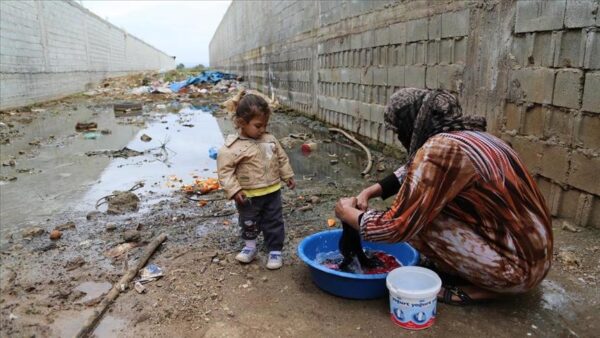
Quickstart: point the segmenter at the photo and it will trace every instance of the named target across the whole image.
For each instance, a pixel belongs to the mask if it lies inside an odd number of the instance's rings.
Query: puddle
[[[85,321],[90,317],[94,310],[95,309],[89,308],[81,311],[63,311],[60,315],[51,325],[54,335],[52,336],[61,337],[74,337],[78,332]],[[127,327],[128,320],[117,318],[110,315],[105,315],[100,322],[93,333],[93,336],[99,338],[110,338],[118,336],[118,333]]]
[[[78,300],[78,303],[84,303],[90,300],[96,299],[101,296],[107,293],[112,288],[112,284],[105,282],[84,282],[74,289],[80,291],[87,293],[85,296]]]
[[[224,139],[216,119],[212,114],[201,110],[186,108],[181,110],[178,114],[170,113],[158,116],[149,122],[147,128],[139,130],[126,147],[142,153],[144,155],[125,158],[116,158],[111,161],[101,174],[99,179],[84,196],[83,203],[77,207],[82,210],[90,210],[98,199],[111,193],[115,190],[127,190],[138,181],[143,181],[146,185],[135,193],[143,194],[150,191],[159,196],[163,193],[172,192],[175,188],[167,186],[170,177],[176,177],[182,181],[172,182],[178,187],[182,184],[192,184],[193,176],[204,177],[216,177],[216,161],[209,158],[208,152],[211,147],[221,147]],[[144,142],[139,138],[144,134],[153,138],[148,142]]]

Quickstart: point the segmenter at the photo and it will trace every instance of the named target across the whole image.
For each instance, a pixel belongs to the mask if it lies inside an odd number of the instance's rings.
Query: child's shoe
[[[237,254],[235,258],[240,262],[244,263],[248,263],[252,262],[255,258],[258,252],[257,248],[244,247],[241,252]]]
[[[267,268],[272,270],[281,268],[283,263],[282,261],[282,257],[281,252],[270,252],[269,254],[268,261],[266,266]]]

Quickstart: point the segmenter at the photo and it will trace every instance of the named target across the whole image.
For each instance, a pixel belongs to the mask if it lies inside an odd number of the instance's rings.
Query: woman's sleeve
[[[380,197],[384,200],[388,198],[397,194],[401,186],[402,181],[403,181],[406,174],[406,166],[402,166],[393,173],[387,176],[378,182],[382,189],[382,192]]]
[[[470,160],[455,141],[444,137],[434,137],[424,144],[416,154],[406,171],[406,178],[402,181],[400,189],[391,208],[384,212],[373,210],[369,210],[364,213],[360,221],[360,231],[362,239],[370,241],[398,242],[408,240],[418,233],[423,227],[435,219],[448,202],[452,200],[476,178],[476,172]]]

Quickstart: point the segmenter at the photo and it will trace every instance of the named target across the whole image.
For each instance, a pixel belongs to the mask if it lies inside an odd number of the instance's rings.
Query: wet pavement
[[[337,198],[354,194],[401,164],[402,160],[373,151],[376,162],[369,177],[359,175],[366,163],[364,153],[341,136],[328,133],[326,125],[302,116],[274,114],[268,127],[285,146],[298,182],[296,191],[284,190],[284,208],[288,230],[284,269],[271,274],[256,264],[241,267],[232,257],[239,246],[234,208],[217,193],[199,197],[213,200],[205,207],[199,207],[180,193],[180,187],[198,178],[216,177],[216,161],[209,158],[209,148],[222,146],[224,135],[234,131],[230,121],[207,101],[183,105],[176,102],[148,103],[139,116],[116,117],[109,102],[79,99],[45,106],[45,111],[27,115],[31,121],[13,122],[20,135],[1,147],[0,162],[15,161],[15,166],[0,166],[0,176],[17,177],[17,181],[2,181],[0,187],[1,255],[2,283],[1,322],[7,336],[21,336],[30,333],[46,336],[71,336],[92,311],[95,302],[122,274],[127,264],[140,256],[145,242],[162,232],[169,233],[169,241],[154,259],[167,270],[168,278],[149,284],[149,294],[142,295],[129,291],[122,295],[94,332],[98,337],[146,335],[167,336],[211,335],[225,332],[253,336],[256,323],[270,326],[275,335],[300,336],[386,336],[406,333],[389,322],[386,299],[360,302],[340,299],[321,292],[311,283],[308,271],[295,255],[295,246],[305,235],[328,229],[325,220],[333,216],[333,206]],[[556,253],[567,248],[580,260],[577,266],[570,265],[558,258],[546,280],[530,294],[468,308],[458,308],[440,305],[437,323],[423,334],[457,336],[593,336],[599,329],[595,319],[600,308],[598,246],[599,233],[591,228],[574,234],[556,226]],[[145,185],[134,192],[140,197],[140,210],[134,214],[106,215],[102,205],[97,216],[85,218],[95,207],[96,201],[116,190],[127,190],[141,180]],[[47,234],[53,227],[73,220],[76,229],[65,230],[60,241],[50,241]],[[98,123],[98,132],[94,136],[74,130],[76,122]],[[119,150],[125,147],[142,154],[125,158],[115,158],[99,152]],[[30,239],[21,236],[22,229],[39,226],[47,233]],[[139,245],[127,245],[123,238],[125,230],[140,232]],[[300,145],[307,140],[316,140],[318,149],[308,153],[302,151]],[[259,303],[265,311],[251,314],[243,310]],[[293,308],[294,318],[279,316]],[[307,202],[313,195],[321,198],[319,203]],[[385,208],[388,204],[377,200],[375,207]],[[150,142],[141,141],[142,134],[150,136]],[[272,323],[273,315],[283,320]],[[124,253],[111,254],[120,248]]]

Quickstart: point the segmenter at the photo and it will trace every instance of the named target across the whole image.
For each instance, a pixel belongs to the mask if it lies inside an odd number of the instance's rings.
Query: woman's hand
[[[246,200],[246,196],[243,191],[239,191],[239,192],[235,194],[233,198],[237,204],[241,205],[245,204]]]
[[[381,196],[382,189],[378,182],[364,189],[357,195],[357,207],[359,210],[366,211],[368,208],[368,201],[373,198],[380,196]]]
[[[356,196],[357,202],[357,207],[359,210],[366,211],[368,208],[368,202],[371,198],[370,191],[369,193],[368,188],[363,190]]]
[[[348,223],[357,223],[357,220],[352,220],[351,218],[354,210],[358,210],[356,208],[357,199],[354,197],[350,197],[348,198],[342,198],[337,201],[335,208],[335,213],[338,218],[342,221]]]
[[[289,178],[286,183],[288,188],[292,190],[295,189],[296,185],[295,181],[292,176],[292,178]]]

